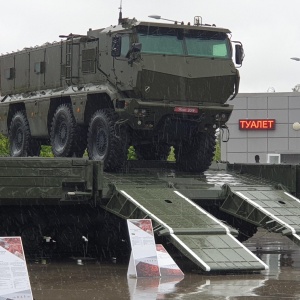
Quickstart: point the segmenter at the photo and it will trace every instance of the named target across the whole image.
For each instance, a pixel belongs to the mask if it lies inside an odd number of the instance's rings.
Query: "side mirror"
[[[112,38],[112,42],[111,55],[113,57],[119,57],[121,54],[121,36],[115,36]]]
[[[138,59],[139,55],[139,52],[140,54],[142,48],[142,44],[140,43],[132,43],[131,47],[128,52],[126,56],[127,60],[128,58],[128,63],[131,64]]]
[[[237,65],[242,65],[243,60],[245,55],[244,52],[243,47],[241,43],[235,45],[235,61]]]
[[[142,44],[140,43],[133,43],[132,46],[131,51],[134,52],[141,52],[142,46]]]
[[[133,54],[137,53],[141,51],[142,45],[141,43],[132,43],[131,47],[128,52],[126,56],[126,58],[130,58],[131,54]]]

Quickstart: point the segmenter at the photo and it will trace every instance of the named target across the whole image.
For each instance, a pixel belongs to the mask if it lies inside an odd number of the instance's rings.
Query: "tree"
[[[128,152],[127,159],[130,160],[137,160],[137,156],[135,150],[133,146],[130,146],[128,150]]]
[[[216,145],[215,150],[215,151],[213,159],[215,161],[220,161],[221,159],[221,151],[220,142],[218,138]]]
[[[175,150],[173,146],[170,147],[170,152],[167,158],[167,161],[170,161],[175,162],[176,161],[175,154]]]
[[[221,161],[221,135],[219,129],[216,134],[216,144],[215,151],[213,159],[213,161]]]
[[[41,148],[40,157],[53,157],[53,152],[52,154],[51,146],[42,145]]]

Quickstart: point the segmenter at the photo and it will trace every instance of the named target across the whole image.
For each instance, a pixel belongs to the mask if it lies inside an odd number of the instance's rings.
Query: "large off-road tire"
[[[216,142],[215,132],[207,132],[205,133],[201,133],[196,137],[191,140],[186,141],[182,141],[181,147],[176,146],[175,151],[176,163],[180,170],[184,171],[193,172],[199,172],[201,173],[207,170],[211,164],[214,154]]]
[[[165,144],[144,144],[140,145],[137,145],[134,147],[137,155],[138,160],[155,160],[166,161],[168,156],[170,152],[170,146]]]
[[[31,137],[31,133],[26,115],[26,113],[23,109],[22,111],[17,111],[13,116],[10,124],[9,133],[9,140],[10,156],[16,157],[39,156],[41,148],[41,146],[39,142]]]
[[[114,171],[121,168],[123,165],[125,160],[127,160],[128,144],[128,138],[126,129],[124,127],[116,127],[117,115],[111,110],[98,110],[92,117],[90,121],[88,130],[87,149],[90,160],[99,160],[104,162],[104,171]]]
[[[50,134],[50,141],[52,148],[53,155],[56,157],[69,157],[73,156],[74,150],[74,145],[76,138],[76,128],[77,128],[75,119],[73,115],[72,108],[71,104],[61,104],[57,109],[54,115],[52,122]]]

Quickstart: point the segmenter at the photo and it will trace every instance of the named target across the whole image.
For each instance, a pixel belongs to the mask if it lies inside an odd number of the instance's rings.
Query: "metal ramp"
[[[117,182],[111,185],[110,199],[106,203],[102,202],[101,206],[108,211],[116,215],[125,219],[150,218],[152,219],[154,231],[159,235],[167,237],[177,249],[198,266],[205,271],[226,271],[230,270],[239,271],[255,271],[268,269],[268,266],[259,259],[249,250],[238,241],[234,237],[228,227],[173,188],[167,187],[165,183],[155,180],[151,182],[144,177],[134,181],[132,180]]]
[[[266,229],[271,232],[280,233],[286,236],[298,245],[300,246],[300,200],[295,197],[284,190],[280,190],[273,188],[270,184],[269,186],[265,185],[233,186],[228,185],[225,187],[227,196],[220,209],[225,212],[235,217],[239,218]]]

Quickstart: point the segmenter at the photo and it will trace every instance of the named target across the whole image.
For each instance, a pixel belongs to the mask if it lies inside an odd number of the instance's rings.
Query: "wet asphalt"
[[[253,237],[243,243],[269,266],[269,270],[256,273],[244,274],[223,274],[195,273],[190,266],[185,266],[183,270],[185,274],[184,278],[155,278],[151,279],[145,278],[139,279],[127,278],[127,264],[118,262],[102,263],[92,260],[83,261],[82,265],[78,263],[76,259],[71,259],[60,262],[49,261],[28,262],[28,268],[34,300],[81,300],[104,299],[110,300],[123,299],[143,300],[162,299],[244,299],[287,299],[300,299],[300,248],[287,238],[273,233],[269,233],[260,229]]]

